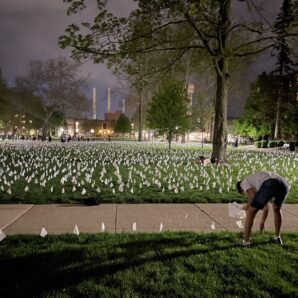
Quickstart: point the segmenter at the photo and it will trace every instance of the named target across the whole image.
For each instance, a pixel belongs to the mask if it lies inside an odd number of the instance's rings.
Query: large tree
[[[157,52],[163,52],[173,58],[173,63],[178,61],[188,52],[198,53],[202,51],[209,56],[210,63],[212,63],[216,76],[215,121],[214,127],[212,159],[225,160],[227,129],[227,100],[230,83],[231,72],[230,65],[232,60],[259,53],[273,46],[272,39],[276,37],[270,27],[266,28],[267,22],[263,21],[262,13],[258,11],[252,0],[245,1],[249,7],[252,15],[251,21],[245,21],[233,22],[231,17],[232,5],[232,0],[142,0],[137,1],[138,7],[134,9],[128,18],[113,16],[106,8],[108,0],[97,0],[98,13],[94,20],[93,24],[86,22],[82,23],[82,28],[73,24],[66,29],[66,34],[59,39],[61,47],[71,47],[73,56],[77,58],[91,58],[97,63],[106,61],[116,56],[125,57],[129,54],[127,44],[146,38],[147,43],[140,42],[134,49],[134,54],[145,54]],[[75,13],[87,7],[85,0],[63,0],[69,4],[68,14]],[[137,22],[138,26],[134,26],[134,31],[129,25],[132,21]]]
[[[42,99],[44,115],[42,131],[44,137],[48,128],[49,120],[55,112],[61,112],[67,115],[76,116],[80,115],[86,109],[87,101],[85,93],[87,90],[87,86],[86,79],[78,75],[80,65],[69,60],[63,57],[43,61],[34,61],[30,63],[30,68],[28,74],[16,79],[17,87],[21,90],[29,90]]]
[[[162,135],[166,135],[168,142],[170,151],[171,145],[172,139],[175,134],[182,134],[186,132],[189,128],[189,122],[188,109],[187,105],[188,99],[186,90],[185,85],[183,81],[178,81],[174,79],[166,78],[168,79],[164,79],[159,88],[152,98],[152,102],[149,104],[149,108],[147,112],[147,121],[148,127],[155,130],[158,134]]]
[[[1,128],[5,134],[9,132],[20,134],[28,134],[31,129],[39,130],[42,124],[42,119],[44,118],[43,107],[41,99],[33,94],[27,90],[21,90],[15,87],[8,87],[0,71],[0,114]]]
[[[284,0],[277,19],[274,25],[274,31],[277,35],[277,39],[275,44],[273,50],[272,54],[277,58],[275,71],[273,73],[277,74],[279,82],[276,113],[275,119],[275,123],[274,138],[276,139],[280,137],[282,112],[282,107],[283,103],[287,105],[287,92],[288,86],[286,85],[288,82],[287,78],[297,71],[297,55],[295,58],[295,54],[297,50],[295,47],[290,47],[289,37],[288,39],[287,36],[288,31],[292,29],[292,25],[295,21],[295,18],[298,13],[298,1]]]
[[[234,121],[234,129],[237,134],[244,136],[249,136],[250,138],[257,139],[265,135],[269,135],[273,136],[276,108],[276,99],[278,95],[278,77],[273,75],[267,75],[265,72],[258,76],[257,81],[251,84],[250,93],[246,101],[244,108],[244,113],[241,119]]]

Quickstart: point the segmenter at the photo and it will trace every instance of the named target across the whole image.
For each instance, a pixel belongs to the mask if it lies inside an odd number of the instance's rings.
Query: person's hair
[[[238,181],[236,185],[237,187],[238,192],[241,194],[242,194],[243,190],[241,187],[241,182],[243,181]]]

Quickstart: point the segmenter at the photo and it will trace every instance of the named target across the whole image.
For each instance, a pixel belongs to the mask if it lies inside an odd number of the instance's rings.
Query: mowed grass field
[[[227,163],[218,165],[202,165],[197,163],[199,156],[203,155],[207,157],[211,155],[210,147],[205,147],[185,145],[173,146],[173,150],[169,152],[166,144],[147,144],[116,142],[98,142],[61,144],[57,142],[49,143],[31,142],[0,143],[0,203],[29,203],[80,202],[89,198],[96,198],[100,202],[131,202],[135,203],[148,202],[180,203],[195,202],[242,202],[246,200],[236,192],[235,185],[237,181],[254,172],[261,170],[272,171],[286,178],[292,186],[287,199],[287,203],[298,203],[298,155],[286,153],[281,150],[271,151],[248,151],[229,148],[227,155]]]
[[[249,249],[239,247],[240,235],[235,233],[220,233],[206,234],[165,232],[157,234],[110,234],[47,236],[43,238],[36,236],[11,236],[0,243],[0,297],[213,297],[298,297],[298,233],[283,234],[284,248],[268,241],[273,234],[253,234],[253,246]]]

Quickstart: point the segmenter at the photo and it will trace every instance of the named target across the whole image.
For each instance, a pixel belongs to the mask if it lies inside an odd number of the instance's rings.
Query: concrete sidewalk
[[[193,231],[197,232],[230,231],[242,231],[235,222],[239,219],[228,217],[228,204],[103,204],[95,206],[57,204],[45,205],[25,205],[18,204],[14,205],[0,205],[0,228],[6,235],[21,234],[40,234],[43,227],[47,230],[49,234],[55,234],[72,233],[76,224],[81,233],[95,233],[102,232],[102,223],[104,223],[105,231],[113,233],[124,232],[159,232],[162,222],[163,231]],[[298,204],[284,204],[283,209],[284,219],[282,231],[298,231]],[[273,212],[271,207],[267,221],[266,230],[273,231],[274,227],[273,216]],[[260,221],[260,214],[258,214],[253,228],[257,231]],[[133,229],[134,224],[136,229]]]

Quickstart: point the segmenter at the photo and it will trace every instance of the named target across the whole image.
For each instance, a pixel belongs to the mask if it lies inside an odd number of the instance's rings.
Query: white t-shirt
[[[243,191],[246,192],[248,189],[254,187],[258,192],[263,182],[269,179],[277,179],[282,180],[286,185],[287,183],[287,181],[282,177],[276,174],[270,172],[264,171],[260,171],[248,176],[244,179],[243,180],[240,185]]]

